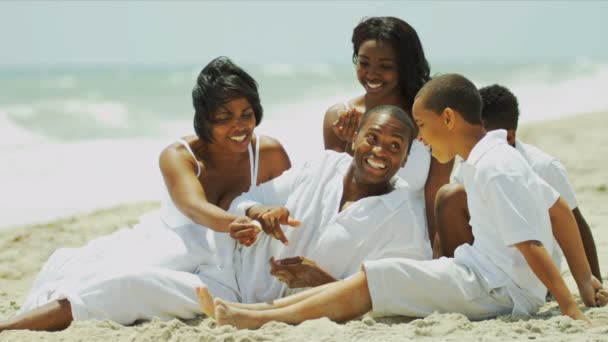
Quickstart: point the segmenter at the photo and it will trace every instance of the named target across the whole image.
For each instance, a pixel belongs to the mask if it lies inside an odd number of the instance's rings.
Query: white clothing
[[[474,319],[489,317],[509,312],[513,314],[534,314],[544,302],[546,289],[530,268],[523,256],[513,245],[527,241],[540,241],[551,254],[553,243],[552,231],[547,207],[551,197],[555,201],[559,195],[534,172],[520,154],[506,143],[506,130],[491,131],[474,146],[467,160],[461,164],[461,173],[466,192],[474,243],[461,245],[455,251],[453,260],[445,258],[424,262],[415,262],[396,260],[365,264],[366,272],[374,309],[382,313],[397,313],[412,316],[423,316],[435,311],[448,312],[460,312]]]
[[[133,322],[122,318],[135,316],[139,319],[147,319],[154,316],[162,318],[187,317],[168,313],[171,307],[158,298],[165,296],[169,300],[174,300],[176,296],[188,299],[197,306],[192,284],[195,278],[200,285],[201,278],[213,293],[234,299],[237,286],[232,267],[235,242],[226,233],[219,233],[193,222],[179,211],[168,194],[167,190],[160,209],[140,216],[140,222],[132,228],[123,228],[109,235],[96,238],[81,248],[61,248],[51,255],[36,279],[29,294],[19,312],[26,312],[52,301],[66,298],[70,300],[75,319],[108,318],[123,324],[129,324]],[[154,269],[149,274],[159,275],[162,279],[139,279],[136,283],[142,287],[136,291],[129,291],[124,285],[124,279],[135,273],[139,274],[149,269]],[[259,155],[259,139],[257,139],[255,158],[249,145],[251,188],[256,185]],[[136,305],[122,305],[121,299],[127,295]],[[186,141],[178,140],[196,160]],[[158,310],[144,313],[146,309],[154,307]],[[146,298],[150,298],[155,303],[146,303]],[[145,284],[155,284],[146,289]],[[194,272],[200,273],[195,277]]]
[[[568,204],[571,210],[573,210],[578,207],[578,205],[573,188],[568,179],[567,173],[565,168],[559,160],[536,147],[532,145],[523,143],[518,139],[516,138],[515,147],[528,162],[533,170],[545,181],[555,189]]]
[[[532,145],[526,144],[517,139],[515,140],[515,148],[524,158],[528,163],[534,172],[557,191],[562,198],[567,202],[572,211],[579,206],[578,205],[573,188],[568,179],[567,173],[564,166],[555,158]],[[558,268],[561,268],[562,258],[562,250],[554,239],[554,246],[551,256]],[[454,182],[462,184],[462,176],[460,173],[460,168],[456,170],[453,179]],[[556,201],[551,201],[552,197],[549,197],[547,211]]]
[[[482,277],[470,268],[457,262],[453,259],[444,257],[436,260],[415,260],[396,258],[368,261],[364,265],[369,290],[372,301],[372,315],[377,316],[399,315],[411,317],[425,317],[435,312],[444,313],[450,313],[457,312],[465,315],[470,319],[484,319],[503,314],[511,314],[513,303],[505,287],[490,289]]]
[[[461,245],[455,250],[454,257],[455,261],[466,265],[481,275],[491,289],[506,286],[514,303],[513,314],[534,314],[543,303],[547,289],[531,270],[523,256],[513,245],[521,242],[533,240],[541,242],[551,256],[553,249],[553,238],[551,224],[547,208],[558,199],[559,194],[538,176],[520,154],[507,144],[505,130],[497,130],[487,133],[485,137],[475,145],[468,158],[461,165],[470,217],[470,223],[475,240],[472,246],[468,244]]]
[[[423,224],[424,218],[412,208],[412,196],[406,182],[395,176],[394,191],[384,195],[367,197],[357,201],[340,212],[340,203],[343,192],[343,178],[353,158],[347,154],[326,150],[321,160],[304,164],[301,168],[288,170],[282,175],[236,198],[230,209],[241,215],[254,205],[273,205],[286,207],[292,216],[302,222],[301,227],[282,226],[283,230],[290,243],[286,247],[279,241],[267,235],[260,235],[254,246],[240,248],[235,254],[235,269],[242,302],[247,303],[269,301],[299,290],[289,290],[286,285],[270,275],[269,259],[272,255],[277,259],[298,256],[308,257],[336,278],[343,279],[359,271],[363,261],[389,257],[405,257],[415,259],[430,259],[432,255],[427,229]]]

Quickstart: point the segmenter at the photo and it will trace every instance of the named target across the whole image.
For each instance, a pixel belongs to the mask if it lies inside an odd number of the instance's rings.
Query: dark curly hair
[[[246,98],[250,104],[254,112],[257,127],[261,121],[263,116],[263,109],[261,105],[256,81],[246,72],[241,68],[236,65],[228,58],[223,56],[214,59],[204,67],[198,76],[196,84],[192,91],[192,99],[195,112],[194,119],[194,130],[198,137],[207,142],[212,143],[211,129],[214,123],[213,114],[219,107],[233,100],[240,98]]]
[[[398,18],[392,17],[372,17],[365,18],[354,28],[352,37],[353,51],[352,59],[355,64],[358,62],[358,54],[360,46],[366,41],[370,40],[374,40],[389,44],[397,54],[399,83],[400,90],[407,103],[408,107],[412,106],[414,101],[415,95],[430,78],[430,67],[425,57],[422,45],[414,28],[404,21]]]
[[[416,96],[416,98],[422,98],[424,107],[438,114],[442,113],[448,107],[458,112],[466,122],[476,125],[482,125],[481,119],[482,101],[479,92],[473,83],[462,75],[456,74],[446,74],[435,77],[424,85],[424,86]]]
[[[507,88],[497,84],[495,84],[479,89],[483,104],[481,116],[483,124],[486,130],[503,129],[512,129],[517,130],[519,115],[518,101],[514,94]]]

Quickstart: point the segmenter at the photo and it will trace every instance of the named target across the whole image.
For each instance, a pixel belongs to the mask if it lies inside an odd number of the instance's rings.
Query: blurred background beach
[[[324,111],[331,105],[362,93],[351,62],[352,48],[350,41],[352,29],[364,16],[391,15],[405,19],[418,31],[433,73],[460,72],[482,86],[497,82],[510,87],[519,98],[523,123],[583,113],[607,111],[608,45],[603,43],[608,25],[604,22],[608,4],[600,2],[457,2],[289,2],[175,2],[101,2],[0,2],[0,203],[0,228],[46,221],[75,213],[130,202],[159,199],[162,183],[156,160],[161,149],[176,138],[193,133],[190,91],[201,68],[214,57],[225,54],[241,65],[259,82],[265,117],[258,131],[281,139],[295,164],[315,156],[322,148],[321,124]]]

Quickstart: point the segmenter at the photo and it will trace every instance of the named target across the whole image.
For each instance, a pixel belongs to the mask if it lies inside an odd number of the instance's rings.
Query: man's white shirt
[[[241,248],[235,253],[236,275],[243,302],[260,302],[279,298],[294,292],[270,275],[269,259],[272,255],[277,259],[298,256],[305,256],[314,261],[322,268],[338,279],[343,279],[360,270],[363,261],[391,257],[419,259],[431,259],[432,253],[423,215],[411,207],[412,194],[407,183],[398,177],[394,177],[394,190],[386,195],[368,197],[357,201],[340,212],[340,203],[343,192],[343,178],[353,158],[345,153],[325,151],[321,160],[306,163],[298,168],[288,170],[282,175],[236,198],[229,209],[239,215],[244,215],[246,210],[255,205],[285,206],[294,218],[302,222],[300,227],[281,226],[289,242],[287,246],[265,234],[260,234],[254,246]]]

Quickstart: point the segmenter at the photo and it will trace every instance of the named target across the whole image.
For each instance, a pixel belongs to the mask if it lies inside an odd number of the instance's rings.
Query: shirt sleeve
[[[482,214],[493,217],[494,227],[493,227],[501,238],[505,246],[511,246],[518,243],[526,241],[544,241],[543,236],[538,226],[539,222],[538,217],[543,214],[539,211],[547,209],[535,202],[535,197],[531,195],[529,185],[522,177],[518,177],[507,175],[499,175],[489,179],[484,189],[484,195],[487,205],[487,212]]]
[[[296,185],[302,172],[309,166],[305,164],[300,167],[292,168],[286,171],[278,177],[259,185],[240,195],[232,201],[229,211],[237,215],[243,216],[248,209],[254,206],[259,205],[284,206],[286,203],[290,193],[292,192]]]
[[[573,188],[568,178],[566,170],[562,163],[557,160],[552,160],[544,169],[541,176],[548,184],[552,186],[567,203],[571,210],[573,210],[578,207],[578,205]]]

